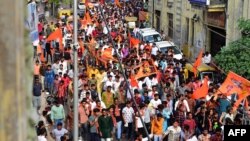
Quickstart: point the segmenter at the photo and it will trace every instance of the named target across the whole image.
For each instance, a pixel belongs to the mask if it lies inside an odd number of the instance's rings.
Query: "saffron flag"
[[[115,0],[114,3],[116,5],[120,7],[121,7],[119,0]]]
[[[90,15],[89,12],[86,12],[84,18],[84,19],[86,22],[86,24],[92,24],[92,20]]]
[[[130,78],[130,83],[131,87],[137,87],[138,89],[139,86],[137,80],[136,80],[134,75],[131,75]]]
[[[104,59],[111,60],[115,60],[113,57],[112,52],[112,48],[106,48],[102,53],[102,58]]]
[[[130,40],[132,46],[135,47],[139,45],[140,41],[141,40],[131,37]]]
[[[192,96],[193,99],[199,99],[203,97],[206,97],[207,94],[209,89],[208,83],[208,79],[206,76],[204,79],[204,82],[201,87],[197,88],[194,92]]]
[[[85,5],[87,8],[89,3],[88,0],[85,0]]]
[[[57,29],[48,36],[47,41],[57,40],[58,38],[59,42],[60,50],[63,50],[62,37],[63,39],[62,30],[59,28]]]
[[[202,64],[202,60],[203,50],[202,48],[193,66],[193,68],[194,76],[197,77],[197,73],[198,69],[197,71],[198,67]]]
[[[243,97],[249,93],[250,93],[250,81],[249,81],[246,79],[242,77],[231,71],[228,74],[228,75],[226,79],[217,91],[217,95],[219,93],[221,93],[228,96],[229,95],[234,94],[232,93],[237,93],[239,97]]]

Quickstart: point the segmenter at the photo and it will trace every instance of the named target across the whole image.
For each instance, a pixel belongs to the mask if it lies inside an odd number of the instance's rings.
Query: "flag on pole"
[[[197,77],[198,69],[197,71],[198,67],[202,64],[202,60],[203,50],[202,48],[193,66],[193,68],[194,76]]]
[[[247,92],[250,93],[250,81],[249,81],[246,79],[242,77],[231,71],[230,71],[227,76],[227,77],[220,87],[217,92],[217,94],[221,93],[228,96],[234,93],[237,93],[241,98],[241,96],[246,94]]]
[[[119,1],[120,0],[115,0],[114,3],[116,5],[119,7],[121,7],[121,5]]]
[[[59,28],[57,29],[48,36],[47,41],[58,40],[59,40],[60,51],[61,50],[63,50],[62,37],[63,39],[62,30]]]
[[[201,87],[197,88],[194,92],[192,96],[193,99],[199,99],[203,97],[206,97],[208,93],[209,88],[208,83],[208,79],[206,76],[204,79],[204,82]]]

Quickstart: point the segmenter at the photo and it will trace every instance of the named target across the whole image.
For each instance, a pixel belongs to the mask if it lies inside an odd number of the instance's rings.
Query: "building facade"
[[[201,48],[205,48],[206,51],[210,51],[213,56],[224,46],[230,42],[238,39],[241,37],[241,33],[237,27],[238,23],[237,22],[239,18],[243,17],[249,20],[250,16],[250,0],[149,0],[149,17],[151,25],[157,29],[158,31],[163,30],[167,35],[169,40],[171,40],[178,46],[182,49],[185,55],[193,61],[201,49]]]

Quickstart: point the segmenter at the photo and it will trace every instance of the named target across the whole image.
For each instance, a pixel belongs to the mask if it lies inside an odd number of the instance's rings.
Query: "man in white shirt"
[[[57,69],[57,73],[58,75],[61,71],[62,75],[66,74],[66,71],[68,70],[63,69],[63,64],[60,64],[59,67],[58,71]]]
[[[150,103],[154,109],[154,113],[156,113],[156,109],[158,108],[158,105],[162,104],[161,100],[159,99],[159,95],[158,94],[154,94],[154,99],[151,99]]]
[[[127,131],[126,129],[128,136],[127,140],[128,140],[132,138],[133,126],[134,117],[135,113],[133,108],[131,107],[131,103],[129,100],[126,104],[126,108],[125,106],[122,111],[122,115],[124,122],[124,127],[128,129]]]
[[[174,121],[173,126],[168,127],[167,131],[164,133],[163,140],[165,136],[168,135],[168,141],[179,141],[180,139],[181,131],[181,127],[179,125],[178,121]]]
[[[116,76],[115,77],[115,81],[113,83],[114,87],[114,91],[115,93],[118,92],[119,88],[121,84],[120,76],[118,75]]]
[[[175,106],[175,111],[176,111],[180,102],[182,102],[186,108],[187,112],[190,112],[190,110],[187,100],[186,101],[184,95],[180,95],[180,98],[176,101]]]
[[[112,90],[115,90],[113,89],[114,87],[114,83],[112,79],[112,75],[108,75],[108,77],[107,81],[104,82],[104,90],[106,90],[108,86],[111,86]]]
[[[38,141],[47,141],[46,137],[45,137],[47,133],[46,129],[45,128],[41,128],[43,129],[39,130],[38,135]]]
[[[57,60],[54,64],[53,62],[52,69],[53,70],[55,74],[60,74],[58,73],[59,67],[59,60]]]
[[[159,50],[155,43],[154,42],[151,53],[152,55],[157,56],[157,53]]]
[[[203,56],[204,60],[203,59],[204,63],[209,65],[211,62],[211,54],[208,52],[206,52],[204,58]]]
[[[57,128],[52,131],[52,137],[57,141],[61,141],[60,138],[66,134],[67,132],[68,134],[68,130],[66,130],[66,129],[62,127],[62,123],[58,123],[57,126]]]
[[[59,63],[60,66],[62,63],[63,67],[63,71],[65,71],[66,73],[67,69],[68,65],[67,67],[67,62],[63,57]]]

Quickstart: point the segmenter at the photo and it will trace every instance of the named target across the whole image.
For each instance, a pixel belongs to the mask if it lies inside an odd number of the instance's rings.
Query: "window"
[[[168,36],[171,38],[173,38],[173,14],[171,13],[169,13],[167,14],[168,18]]]
[[[151,35],[145,36],[143,41],[147,42],[148,40],[149,43],[158,42],[162,41],[161,36],[158,34],[153,34],[155,35]]]
[[[191,38],[192,36],[191,45],[194,45],[194,20],[192,20],[192,33]]]
[[[189,20],[190,22],[189,18],[186,18],[186,33],[185,38],[186,36],[185,43],[188,43],[189,39],[189,25],[190,27]]]

